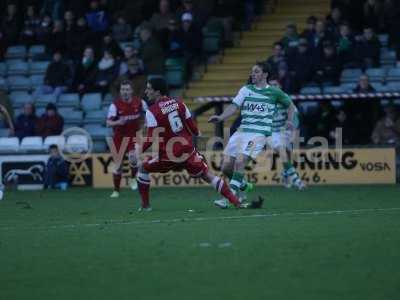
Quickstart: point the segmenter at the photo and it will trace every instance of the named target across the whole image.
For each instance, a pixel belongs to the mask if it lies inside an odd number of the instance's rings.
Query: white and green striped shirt
[[[233,104],[237,105],[240,108],[242,120],[238,131],[247,132],[260,133],[266,136],[270,136],[272,132],[274,119],[277,109],[278,104],[287,109],[292,102],[289,96],[282,91],[281,89],[267,85],[265,88],[258,88],[253,85],[246,85],[240,89],[237,95],[233,100]]]

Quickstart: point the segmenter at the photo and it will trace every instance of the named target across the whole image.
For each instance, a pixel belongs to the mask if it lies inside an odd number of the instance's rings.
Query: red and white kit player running
[[[120,85],[120,97],[114,100],[112,104],[110,105],[107,118],[107,126],[114,128],[112,142],[109,141],[109,147],[113,157],[114,162],[113,179],[114,190],[110,197],[115,198],[119,197],[122,171],[122,163],[124,155],[127,153],[131,167],[132,177],[130,185],[133,190],[137,189],[137,185],[136,178],[137,168],[131,164],[134,155],[134,151],[136,144],[136,133],[143,127],[145,111],[147,108],[147,104],[142,100],[139,97],[133,96],[133,87],[131,81],[122,81]]]
[[[189,110],[183,102],[166,96],[167,92],[167,86],[165,80],[161,78],[157,78],[148,80],[146,91],[145,90],[149,103],[149,108],[146,112],[146,118],[147,136],[143,146],[143,152],[153,144],[158,143],[158,152],[154,157],[146,158],[143,162],[139,162],[138,185],[142,201],[142,205],[140,210],[151,211],[149,200],[150,177],[148,173],[157,172],[165,173],[171,170],[181,170],[185,169],[192,177],[199,177],[213,186],[217,191],[231,202],[235,207],[242,207],[238,199],[231,191],[228,185],[219,177],[210,172],[206,163],[203,158],[195,148],[193,144],[193,136],[199,135],[198,129],[192,118]],[[135,151],[138,159],[140,155],[139,151]]]

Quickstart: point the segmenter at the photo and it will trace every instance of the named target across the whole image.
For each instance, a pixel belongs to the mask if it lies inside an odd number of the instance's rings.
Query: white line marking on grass
[[[273,213],[245,215],[209,217],[202,217],[188,218],[186,217],[162,220],[162,219],[132,221],[116,220],[106,220],[101,223],[88,223],[66,224],[60,224],[45,226],[29,227],[29,229],[73,229],[83,227],[106,227],[110,225],[139,225],[154,224],[169,223],[192,222],[222,221],[227,220],[233,220],[254,219],[293,216],[309,216],[332,215],[358,214],[376,212],[381,212],[400,211],[400,207],[393,208],[374,208],[360,209],[344,210],[310,211],[279,212]],[[5,227],[0,227],[0,230],[5,230],[18,229],[18,226],[9,226]]]

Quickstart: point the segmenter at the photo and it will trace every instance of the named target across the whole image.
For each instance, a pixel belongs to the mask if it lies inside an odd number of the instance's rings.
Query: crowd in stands
[[[396,68],[395,63],[391,66],[381,66],[381,51],[394,49],[400,58],[400,2],[389,0],[343,0],[341,1],[332,1],[332,8],[330,14],[324,18],[308,17],[304,32],[298,32],[296,24],[288,24],[284,36],[273,45],[273,54],[265,60],[269,67],[272,79],[277,80],[282,88],[290,94],[302,93],[304,87],[315,87],[320,91],[329,91],[329,87],[340,86],[343,71],[347,69],[359,69],[363,72],[373,69],[382,68],[382,73],[386,72],[384,68]],[[388,105],[389,109],[381,107],[379,99],[361,101],[353,100],[343,101],[334,107],[329,101],[322,102],[304,117],[304,136],[325,136],[333,139],[334,129],[340,125],[343,129],[343,144],[366,144],[370,143],[381,144],[387,143],[394,144],[400,144],[400,116],[397,112],[397,108],[392,104]],[[374,85],[369,82],[369,77],[363,73],[359,77],[359,83],[345,89],[349,92],[360,93],[376,92]],[[379,34],[385,34],[388,40],[384,48],[379,38]]]

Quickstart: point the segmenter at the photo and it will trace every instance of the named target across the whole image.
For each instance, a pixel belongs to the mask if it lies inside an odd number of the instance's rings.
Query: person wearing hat
[[[45,113],[42,115],[38,122],[38,125],[37,134],[45,138],[46,136],[60,135],[63,129],[64,121],[63,117],[59,115],[57,111],[57,107],[52,103],[48,103],[46,107]]]

